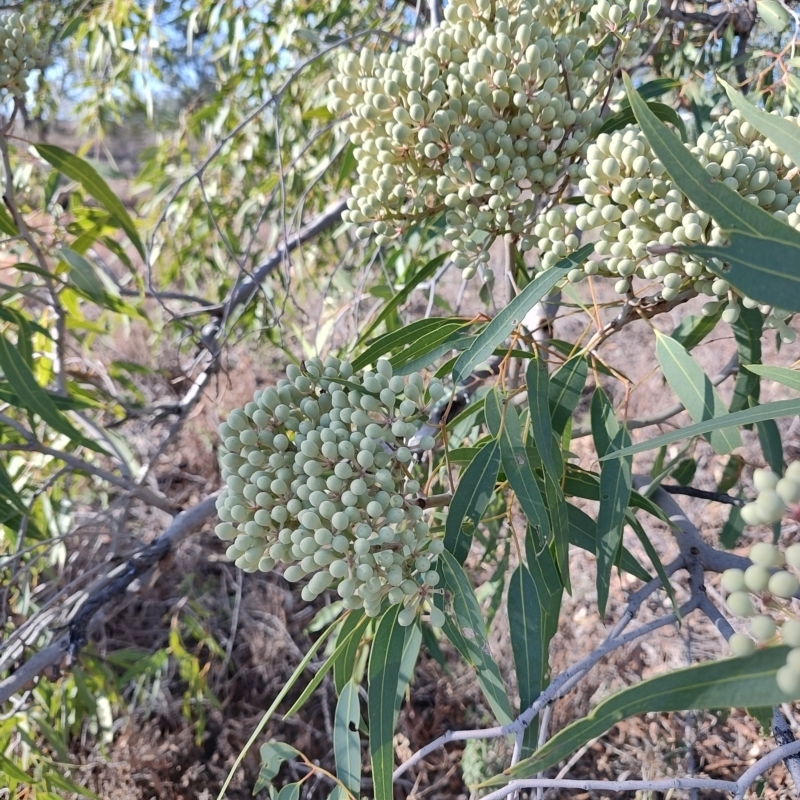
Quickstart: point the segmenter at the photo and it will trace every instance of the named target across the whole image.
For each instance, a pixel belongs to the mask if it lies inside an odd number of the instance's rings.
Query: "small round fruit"
[[[779,668],[776,674],[776,682],[781,691],[793,698],[800,697],[800,674],[787,665]]]
[[[738,616],[745,617],[750,617],[755,614],[755,610],[751,600],[748,594],[744,592],[735,592],[727,597],[727,604],[732,613]]]
[[[751,654],[756,649],[756,645],[752,638],[742,633],[734,633],[728,641],[731,651],[735,657],[743,657]]]
[[[763,592],[767,590],[770,578],[770,573],[768,569],[758,564],[754,564],[745,570],[744,579],[748,590],[752,592]]]
[[[764,615],[759,615],[752,618],[751,623],[751,633],[756,639],[762,642],[766,642],[770,640],[775,636],[776,628],[774,621],[771,617]]]
[[[723,587],[729,592],[745,591],[746,587],[744,577],[744,570],[732,568],[724,571],[721,581]]]
[[[753,477],[753,482],[756,489],[760,492],[767,490],[774,490],[777,484],[780,479],[778,475],[769,469],[764,469],[758,468],[754,470]]]
[[[758,507],[755,502],[751,502],[742,507],[741,512],[741,517],[745,524],[749,526],[754,526],[762,524],[761,516]]]
[[[794,619],[786,619],[781,627],[781,636],[785,644],[795,648],[800,647],[800,620]]]
[[[759,495],[755,502],[757,506],[762,519],[766,523],[776,522],[783,516],[785,509],[785,503],[774,489],[764,489]]]
[[[777,482],[775,489],[776,492],[787,504],[800,502],[800,484],[791,479],[785,477]]]
[[[767,568],[780,566],[783,562],[783,557],[778,548],[771,544],[764,542],[760,542],[755,544],[751,547],[749,555],[754,564]]]
[[[786,563],[797,569],[800,569],[800,541],[789,546],[785,552]]]
[[[779,571],[771,576],[768,585],[768,590],[772,595],[782,598],[790,598],[797,592],[800,587],[800,580],[793,574],[787,571]]]

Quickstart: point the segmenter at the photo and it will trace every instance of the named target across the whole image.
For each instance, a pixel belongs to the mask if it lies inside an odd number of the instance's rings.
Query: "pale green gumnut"
[[[751,654],[756,649],[756,645],[752,638],[742,633],[734,633],[728,641],[732,654],[738,657],[743,657]]]
[[[781,636],[785,644],[791,647],[800,648],[800,620],[794,619],[786,619],[781,626]]]
[[[443,612],[438,608],[434,606],[430,609],[429,620],[430,624],[434,627],[440,628],[444,626],[445,622],[445,616]]]
[[[751,633],[756,639],[762,642],[766,642],[770,640],[775,636],[776,628],[774,621],[771,617],[764,615],[759,615],[752,618],[751,623]]]
[[[771,576],[768,585],[768,590],[772,595],[782,598],[790,598],[797,592],[800,587],[800,580],[793,574],[787,571],[779,571]]]
[[[746,525],[753,526],[762,524],[761,516],[758,507],[755,502],[751,502],[742,507],[741,512],[741,518]]]
[[[779,521],[782,517],[785,511],[786,507],[784,502],[774,489],[766,489],[761,491],[756,501],[756,505],[764,523],[770,523]]]
[[[800,541],[789,546],[785,552],[786,563],[788,564],[796,569],[800,569]]]
[[[778,670],[776,674],[776,682],[781,691],[793,698],[800,697],[800,672],[798,672],[786,664]]]
[[[764,542],[760,542],[753,545],[750,550],[749,555],[753,563],[763,567],[770,568],[779,566],[783,564],[784,558],[779,549],[774,545]]]
[[[748,590],[752,592],[763,592],[767,590],[770,578],[770,573],[768,569],[758,564],[754,564],[745,570],[744,575],[745,584]]]
[[[758,468],[754,470],[753,477],[753,482],[756,489],[760,492],[767,490],[774,490],[780,478],[776,473],[769,469]]]
[[[745,617],[751,617],[756,613],[752,602],[748,594],[744,592],[734,592],[727,597],[727,604],[732,613],[738,616]]]
[[[793,482],[800,483],[800,461],[795,461],[790,464],[787,468],[785,472],[785,478],[792,480]]]
[[[744,577],[744,570],[732,568],[725,571],[722,576],[721,582],[723,587],[729,592],[745,591],[746,587]]]
[[[784,502],[788,504],[800,502],[800,484],[791,479],[784,477],[776,485],[775,490]]]

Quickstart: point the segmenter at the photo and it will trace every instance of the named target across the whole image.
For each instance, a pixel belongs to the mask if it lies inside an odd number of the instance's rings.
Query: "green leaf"
[[[564,479],[564,488],[565,494],[590,500],[599,501],[599,475],[585,470],[571,464],[567,464]],[[663,522],[668,522],[663,512],[653,501],[636,491],[631,491],[630,507],[643,510]],[[606,457],[610,458],[615,454],[611,451]]]
[[[19,232],[11,215],[4,205],[0,203],[0,232],[11,237],[19,235]]]
[[[492,434],[498,439],[503,470],[530,525],[537,529],[540,541],[545,542],[550,541],[550,527],[547,512],[538,483],[534,475],[523,441],[519,418],[516,408],[502,401],[497,388],[493,388],[485,397],[485,410],[487,423]]]
[[[568,504],[568,512],[570,527],[570,543],[596,556],[598,550],[597,541],[597,526],[595,521],[575,506]],[[631,553],[623,546],[619,549],[618,558],[614,565],[645,582],[649,581],[652,577],[639,563]]]
[[[107,211],[112,215],[128,236],[142,258],[146,258],[145,250],[135,226],[124,205],[92,166],[82,159],[54,145],[38,143],[35,147],[40,156],[67,177],[80,183],[87,192]]]
[[[99,796],[90,790],[77,784],[58,773],[54,771],[47,771],[44,775],[45,780],[49,788],[51,784],[60,789],[69,793],[78,794],[91,800],[102,800]]]
[[[37,415],[55,430],[66,435],[72,440],[97,452],[107,454],[100,446],[87,438],[71,424],[67,418],[60,412],[46,392],[37,382],[31,369],[24,361],[17,348],[10,344],[4,336],[0,335],[0,367],[9,383],[13,385],[23,407]]]
[[[756,308],[750,309],[742,308],[739,318],[732,326],[737,346],[740,370],[737,375],[729,411],[734,412],[748,407],[758,401],[759,397],[760,384],[758,378],[747,370],[741,368],[760,362],[762,355],[761,340],[764,318],[763,314]]]
[[[526,369],[526,378],[532,437],[544,471],[545,499],[550,518],[556,561],[565,589],[570,592],[569,561],[569,522],[566,499],[561,484],[563,469],[563,460],[554,435],[550,414],[550,397],[551,393],[546,363],[540,358],[530,360]]]
[[[718,418],[728,413],[724,404],[708,378],[691,355],[675,340],[656,331],[656,352],[660,365],[669,384],[695,422]],[[716,453],[725,454],[742,444],[741,438],[735,427],[712,431],[708,439]]]
[[[462,473],[448,510],[445,526],[444,546],[460,564],[464,562],[470,550],[474,531],[493,493],[500,466],[500,448],[496,439],[482,448]],[[469,529],[465,531],[465,523],[469,523]]]
[[[587,244],[580,248],[573,254],[564,258],[551,268],[539,273],[533,281],[488,323],[469,348],[457,360],[453,370],[454,379],[457,383],[464,378],[491,355],[495,347],[507,337],[520,323],[533,306],[547,295],[569,270],[580,266],[593,251],[593,244]]]
[[[601,466],[599,487],[599,506],[596,535],[597,547],[597,578],[598,606],[601,616],[605,613],[608,597],[612,569],[617,560],[622,541],[625,513],[630,500],[631,488],[631,460],[621,459]],[[620,427],[611,404],[603,390],[598,387],[593,394],[590,411],[593,437],[598,454],[603,455],[630,442],[627,431]],[[613,462],[618,469],[610,470],[606,467]]]
[[[681,460],[672,471],[671,474],[674,480],[681,486],[687,486],[693,479],[697,469],[697,462],[693,457]]]
[[[745,366],[746,370],[762,377],[798,391],[800,391],[800,370],[776,366],[769,366],[758,364],[749,364]]]
[[[716,488],[717,492],[725,493],[729,491],[737,484],[741,476],[745,463],[744,459],[741,455],[735,454],[730,456],[725,466],[720,480]]]
[[[643,713],[774,705],[798,699],[779,691],[775,678],[777,670],[784,665],[788,647],[773,647],[758,651],[749,657],[709,662],[670,672],[642,682],[615,694],[596,706],[589,715],[561,730],[534,755],[494,778],[481,784],[481,788],[507,783],[508,779],[529,777],[554,766],[575,750],[626,718]]]
[[[724,309],[721,305],[714,314],[710,316],[686,316],[676,327],[670,335],[673,338],[677,341],[688,351],[696,346],[714,329],[721,318]]]
[[[268,786],[277,775],[284,761],[293,760],[301,753],[293,747],[285,743],[272,741],[264,744],[260,747],[261,766],[257,780],[253,790],[254,794]]]
[[[362,641],[362,636],[349,636],[352,632],[358,629],[362,630],[361,625],[364,615],[363,610],[358,609],[352,611],[344,620],[337,637],[337,642],[347,641],[346,645],[339,653],[333,664],[334,684],[337,694],[341,693],[347,682],[352,678],[358,651]]]
[[[795,399],[768,403],[719,418],[691,425],[632,446],[618,452],[610,454],[602,458],[614,458],[643,452],[676,442],[686,438],[708,433],[724,427],[750,425],[766,420],[775,419],[800,414],[800,399]]]
[[[344,653],[348,652],[353,641],[359,644],[368,620],[367,616],[361,616],[353,627],[344,637],[340,635],[337,639],[336,647],[316,672],[311,680],[306,685],[298,698],[284,716],[290,717],[297,713],[321,683],[325,676],[331,668]]]
[[[359,696],[359,686],[352,678],[343,688],[336,707],[333,736],[333,746],[337,776],[351,793],[358,797],[360,791],[361,777],[361,756],[359,730],[360,717]]]
[[[574,411],[577,407],[588,375],[588,362],[583,356],[577,355],[570,358],[554,371],[550,377],[549,397],[553,428],[559,436],[563,433]]]
[[[392,776],[394,763],[393,735],[405,686],[400,688],[401,667],[406,630],[398,624],[397,619],[402,606],[392,606],[383,614],[378,622],[371,650],[368,668],[368,707],[369,747],[375,800],[393,800]]]
[[[678,188],[697,206],[714,218],[729,240],[728,247],[692,246],[681,250],[706,260],[716,258],[728,264],[725,269],[712,262],[707,265],[746,295],[763,303],[776,304],[788,310],[800,311],[800,272],[793,267],[800,259],[800,233],[749,202],[721,182],[711,177],[678,140],[652,113],[633,89],[629,78],[625,74],[624,79],[631,105],[652,149]]]
[[[392,359],[394,374],[402,376],[411,374],[427,367],[440,358],[454,351],[462,351],[467,349],[474,340],[475,336],[460,336],[456,333],[451,333],[439,344],[432,347],[427,344],[420,344],[414,351],[421,354],[414,358],[410,358],[409,353],[405,353],[399,364],[396,359]]]
[[[687,133],[683,120],[674,108],[659,102],[648,102],[647,106],[658,119],[671,123],[678,129],[683,140],[687,140]],[[598,133],[610,133],[637,122],[632,108],[628,105],[605,119]]]
[[[434,257],[409,279],[403,288],[399,290],[391,300],[387,302],[380,313],[362,334],[360,341],[364,341],[384,322],[394,313],[399,306],[407,300],[413,290],[421,283],[434,275],[438,269],[451,254],[443,253]]]
[[[756,2],[759,14],[764,21],[774,32],[779,33],[785,30],[789,23],[790,16],[788,11],[781,3],[776,0],[756,0]],[[734,103],[735,107],[739,107]]]
[[[551,591],[543,580],[537,581],[525,565],[521,563],[512,575],[508,585],[508,623],[514,634],[510,639],[519,690],[519,710],[529,708],[546,687],[549,668],[548,652],[553,629],[552,620],[558,621],[558,612],[561,605],[561,585],[549,550],[545,548],[531,564],[538,574],[542,566],[541,562],[548,560],[551,573],[555,575],[555,590]],[[538,719],[526,729],[523,741],[523,757],[530,755],[536,748],[538,725]]]
[[[282,787],[277,796],[277,800],[299,800],[301,784],[300,782],[293,782]]]
[[[25,515],[29,514],[29,510],[25,505],[15,490],[11,478],[6,469],[5,464],[0,460],[0,494],[10,502],[14,506]]]
[[[782,436],[775,421],[770,419],[756,423],[756,428],[761,448],[766,461],[770,468],[778,474],[782,474],[784,469],[783,458]]]
[[[10,778],[26,785],[35,785],[36,781],[25,772],[14,764],[11,760],[0,754],[0,774],[3,774]]]
[[[469,665],[476,669],[478,682],[497,720],[502,724],[512,721],[511,709],[498,665],[492,656],[482,615],[472,587],[463,567],[446,549],[439,557],[438,565],[441,571],[443,588],[450,596],[446,605],[441,593],[435,596],[435,604],[446,613],[444,633]]]
[[[418,320],[401,328],[383,335],[372,341],[362,354],[352,360],[353,370],[360,370],[370,364],[374,364],[379,357],[389,353],[397,352],[402,353],[405,346],[416,343],[424,336],[432,332],[443,329],[449,334],[465,326],[470,321],[459,318],[434,318]]]
[[[743,533],[744,527],[744,522],[741,517],[741,509],[737,506],[732,506],[728,517],[720,533],[720,543],[724,548],[729,549],[734,547]]]

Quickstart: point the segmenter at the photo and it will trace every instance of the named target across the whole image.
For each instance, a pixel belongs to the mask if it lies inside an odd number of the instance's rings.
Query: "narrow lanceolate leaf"
[[[729,246],[715,247],[700,245],[682,248],[686,252],[705,260],[718,258],[725,267],[708,260],[708,266],[747,296],[765,303],[776,304],[788,310],[800,311],[800,273],[795,266],[800,258],[800,233],[748,201],[717,179],[712,178],[669,129],[655,117],[633,88],[629,78],[624,76],[630,102],[649,144],[678,188],[696,205],[711,216],[726,234]]]
[[[441,594],[435,597],[436,605],[445,612],[446,620],[443,631],[468,664],[476,670],[479,685],[497,720],[504,725],[511,720],[511,708],[498,665],[492,656],[482,614],[470,582],[463,567],[446,549],[439,558],[438,566],[441,571],[443,587],[448,595],[446,603]]]
[[[690,350],[701,342],[716,326],[722,315],[724,309],[721,305],[714,314],[709,316],[696,316],[690,315],[684,318],[669,335],[681,344],[686,350]]]
[[[769,419],[756,423],[756,428],[762,452],[767,463],[773,471],[780,475],[783,473],[783,454],[782,437],[778,427],[774,420]]]
[[[643,713],[726,708],[752,706],[770,706],[798,699],[784,693],[778,688],[775,678],[778,669],[784,665],[788,649],[784,647],[773,647],[759,651],[748,657],[709,662],[664,674],[637,684],[610,697],[601,703],[586,717],[564,728],[536,753],[500,775],[485,782],[481,787],[505,784],[509,779],[530,777],[557,764],[575,750],[626,718]]]
[[[597,519],[597,578],[598,606],[600,614],[604,615],[609,593],[612,568],[617,561],[621,544],[626,511],[631,496],[631,458],[606,462],[601,466],[600,483],[600,501]],[[597,389],[593,397],[591,410],[593,437],[599,455],[604,455],[611,450],[628,445],[630,440],[627,430],[619,427],[610,403],[602,390]]]
[[[545,496],[553,538],[556,561],[565,590],[570,591],[569,560],[569,520],[566,501],[561,483],[563,464],[561,452],[555,439],[550,416],[550,385],[546,364],[538,357],[529,361],[526,371],[526,377],[530,414],[531,430],[535,447],[540,457],[544,473]]]
[[[737,346],[740,367],[746,367],[760,362],[762,355],[761,338],[763,329],[764,317],[760,310],[756,308],[743,308],[738,319],[732,326]],[[760,383],[755,374],[745,369],[740,369],[736,377],[733,395],[729,410],[734,413],[755,404],[759,400]]]
[[[335,690],[339,695],[348,681],[353,677],[358,651],[361,644],[365,627],[363,610],[358,609],[352,611],[343,622],[337,637],[337,643],[346,642],[346,646],[339,650],[337,655],[333,662],[333,673]],[[362,635],[349,636],[356,629],[362,630]]]
[[[728,517],[719,535],[720,543],[724,548],[729,549],[734,547],[743,533],[744,527],[744,522],[741,517],[741,509],[737,506],[732,506]]]
[[[470,550],[474,531],[492,495],[500,467],[500,448],[496,439],[482,448],[463,472],[449,507],[445,527],[444,543],[446,550],[452,554],[460,564],[464,562]]]
[[[755,424],[762,421],[781,418],[800,414],[800,399],[784,400],[761,405],[716,419],[694,424],[670,433],[665,434],[607,455],[603,458],[617,458],[623,456],[632,455],[661,447],[694,436],[709,433],[725,427]]]
[[[795,120],[768,113],[758,108],[751,103],[738,91],[722,79],[717,77],[718,81],[724,88],[733,107],[739,111],[744,118],[748,122],[758,131],[768,138],[797,165],[800,165],[800,128]]]
[[[685,407],[692,419],[697,422],[718,418],[728,414],[727,409],[709,379],[691,355],[675,340],[656,331],[656,350],[658,359],[668,383]],[[741,437],[735,427],[712,431],[708,439],[716,453],[724,454],[742,445]]]
[[[498,389],[494,388],[485,396],[485,412],[487,423],[492,434],[498,439],[504,473],[530,525],[537,529],[540,541],[545,542],[550,541],[550,526],[547,512],[537,480],[534,475],[523,441],[519,418],[516,408],[502,402]]]
[[[60,172],[69,178],[76,181],[115,218],[139,253],[144,259],[145,251],[136,227],[123,204],[93,167],[82,159],[54,145],[44,144],[36,144],[36,149],[40,156]]]
[[[772,366],[767,366],[759,364],[751,364],[746,366],[746,370],[767,379],[778,383],[798,391],[800,391],[800,370],[792,369],[784,367]]]
[[[361,756],[359,730],[360,718],[359,697],[359,686],[352,678],[343,688],[336,707],[333,736],[333,746],[337,777],[353,795],[359,796],[361,780]]]
[[[19,352],[4,336],[0,336],[0,366],[8,382],[13,386],[23,408],[34,413],[55,430],[64,434],[74,441],[101,453],[106,452],[98,445],[80,433],[58,409],[45,391],[37,382],[32,371]]]
[[[553,429],[559,436],[563,433],[572,415],[580,400],[581,393],[585,384],[588,372],[588,361],[582,356],[578,355],[572,357],[554,371],[550,378],[550,386],[549,395]]]
[[[403,691],[398,691],[406,629],[398,624],[397,619],[402,606],[397,605],[389,608],[383,615],[378,623],[370,655],[368,671],[368,708],[369,744],[375,800],[393,800],[392,775],[394,764],[393,736],[397,715],[399,711]]]
[[[457,359],[453,371],[454,378],[456,382],[464,378],[476,367],[488,358],[496,347],[517,327],[533,306],[549,293],[558,282],[565,277],[569,270],[581,266],[593,251],[593,244],[587,244],[580,248],[573,254],[564,258],[551,268],[539,273],[535,279],[500,312],[493,319],[476,338],[470,347]]]
[[[682,137],[685,141],[687,137],[685,126],[682,119],[676,110],[672,107],[660,102],[648,102],[647,106],[656,117],[666,122],[671,122],[681,133]],[[628,105],[605,119],[598,133],[610,133],[635,123],[636,119],[631,108]]]

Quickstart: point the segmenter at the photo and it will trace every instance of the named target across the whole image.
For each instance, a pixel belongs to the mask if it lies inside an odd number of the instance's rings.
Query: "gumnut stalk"
[[[222,438],[221,471],[226,485],[216,504],[221,521],[215,533],[230,544],[226,553],[242,570],[268,572],[283,564],[283,577],[292,582],[308,579],[301,596],[309,602],[328,589],[336,590],[346,609],[362,608],[368,616],[377,616],[386,605],[402,605],[399,622],[409,626],[423,609],[434,625],[444,624],[442,612],[430,603],[440,579],[435,565],[444,545],[442,539],[431,532],[419,494],[420,484],[412,475],[412,454],[408,444],[424,417],[427,405],[442,394],[441,382],[433,378],[426,387],[422,375],[394,376],[389,361],[379,360],[375,370],[355,374],[350,363],[330,357],[287,366],[286,377],[274,386],[256,392],[252,401],[231,413],[219,429]],[[434,439],[426,435],[418,445],[424,450],[433,449]]]

